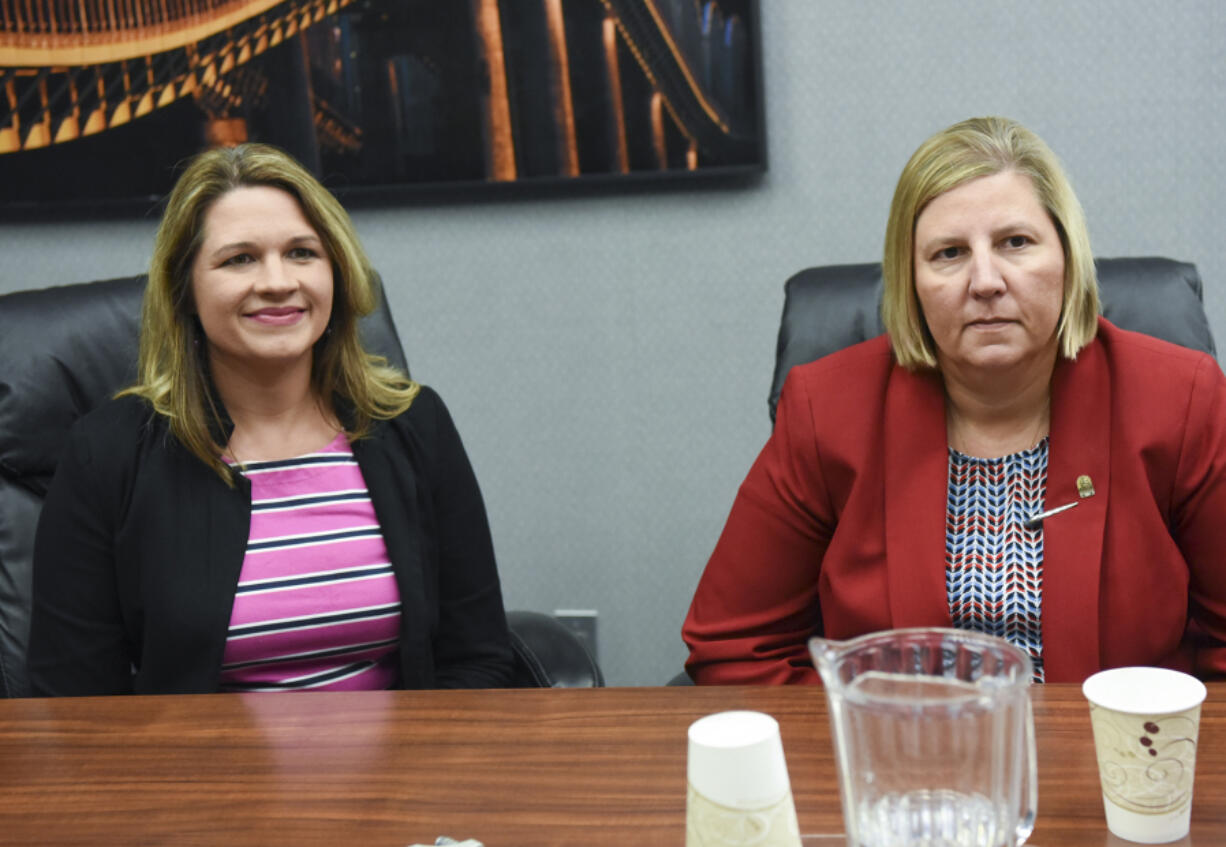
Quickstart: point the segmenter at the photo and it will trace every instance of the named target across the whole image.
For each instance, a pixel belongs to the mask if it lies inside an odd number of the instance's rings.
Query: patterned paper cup
[[[1206,695],[1205,685],[1195,678],[1177,671],[1145,667],[1128,667],[1099,672],[1085,681],[1082,690],[1089,703],[1108,829],[1118,837],[1134,842],[1151,844],[1171,842],[1187,836],[1189,830],[1200,707]]]
[[[742,844],[757,847],[800,847],[799,831],[778,724],[771,716],[750,711],[729,711],[706,716],[690,725],[689,733],[686,847],[737,847]]]

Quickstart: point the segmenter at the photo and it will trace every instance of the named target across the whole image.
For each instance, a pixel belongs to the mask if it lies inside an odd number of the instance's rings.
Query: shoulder
[[[409,408],[404,414],[409,415],[415,414],[419,416],[432,415],[446,412],[446,406],[438,392],[429,385],[419,383],[419,391]]]
[[[387,480],[387,473],[415,476],[426,489],[436,492],[462,489],[475,483],[465,448],[440,394],[424,384],[408,409],[391,419],[374,422],[368,438],[357,439],[353,443],[354,451],[372,489],[376,488],[378,479]]]
[[[126,498],[119,493],[131,490],[152,446],[163,444],[169,430],[143,399],[135,397],[124,397],[105,402],[76,421],[70,428],[64,448],[57,459],[52,490],[57,487],[93,492],[107,508]]]
[[[890,398],[901,387],[910,385],[915,377],[897,364],[887,338],[881,336],[854,345],[810,363],[794,367],[785,382],[776,411],[774,433],[821,443],[824,454],[857,454],[881,435],[881,429]]]
[[[425,384],[419,384],[419,390],[407,409],[384,423],[393,428],[404,431],[413,431],[426,435],[430,433],[437,427],[440,416],[448,416],[448,409],[437,391]]]
[[[93,454],[99,457],[121,455],[137,449],[139,444],[155,431],[165,428],[160,418],[143,398],[132,396],[125,396],[107,401],[80,418],[72,427],[70,435],[70,444],[87,445]]]
[[[106,401],[81,417],[81,425],[101,431],[130,429],[144,427],[153,424],[157,416],[148,402],[139,396],[126,395]]]
[[[1214,360],[1207,353],[1189,348],[1145,334],[1120,328],[1105,318],[1100,318],[1097,338],[1108,352],[1117,357],[1134,357],[1144,359],[1156,359],[1169,362],[1177,362],[1181,361],[1192,364]]]
[[[428,385],[420,384],[420,390],[407,409],[394,418],[374,422],[371,434],[377,441],[398,443],[411,454],[422,453],[429,455],[437,449],[439,444],[449,442],[456,438],[455,427],[447,407],[440,395]]]
[[[825,394],[835,390],[846,397],[846,392],[861,393],[879,393],[884,387],[896,366],[887,336],[883,335],[856,344],[812,362],[794,367],[788,377],[785,388],[790,384],[793,390],[800,389],[809,394]]]
[[[1115,384],[1124,386],[1135,385],[1139,387],[1185,386],[1200,380],[1216,381],[1222,377],[1222,371],[1215,359],[1206,353],[1188,348],[1147,335],[1119,328],[1101,317],[1097,337],[1083,352],[1087,359],[1093,359],[1098,348],[1097,354],[1109,369]]]
[[[1111,404],[1113,429],[1120,434],[1120,444],[1171,444],[1180,438],[1221,429],[1226,418],[1226,376],[1213,356],[1139,333],[1123,330],[1101,319],[1097,337],[1080,352],[1076,360],[1058,365],[1063,398],[1090,397],[1094,402]]]

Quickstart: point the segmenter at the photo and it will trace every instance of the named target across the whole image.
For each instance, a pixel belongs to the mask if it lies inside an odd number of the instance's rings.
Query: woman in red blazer
[[[892,205],[885,247],[883,317],[888,334],[791,371],[780,400],[774,432],[743,484],[682,628],[691,653],[686,669],[698,683],[816,681],[805,643],[815,633],[839,640],[897,626],[959,626],[1001,635],[1029,652],[1039,679],[1076,682],[1105,667],[1138,664],[1170,666],[1205,676],[1226,672],[1226,378],[1212,357],[1121,329],[1101,318],[1091,252],[1080,207],[1054,156],[1037,136],[1010,120],[984,117],[959,123],[925,141],[903,171]]]

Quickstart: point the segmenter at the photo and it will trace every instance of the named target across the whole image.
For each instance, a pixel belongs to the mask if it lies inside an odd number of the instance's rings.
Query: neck
[[[210,360],[211,375],[218,394],[234,426],[226,451],[230,457],[241,462],[289,458],[319,449],[331,441],[340,429],[335,417],[325,401],[311,387],[311,363],[309,357],[287,369],[252,370],[246,367],[236,367],[214,355]]]
[[[970,379],[955,370],[942,369],[945,384],[947,436],[949,445],[963,454],[985,458],[996,458],[1033,447],[1048,433],[1050,424],[1050,389],[1055,360],[1054,354],[1021,373],[973,373]]]

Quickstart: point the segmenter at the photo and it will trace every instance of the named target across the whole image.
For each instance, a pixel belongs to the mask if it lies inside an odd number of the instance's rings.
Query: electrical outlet
[[[559,609],[554,611],[554,617],[576,635],[594,659],[598,661],[597,623],[598,611],[593,609]]]

